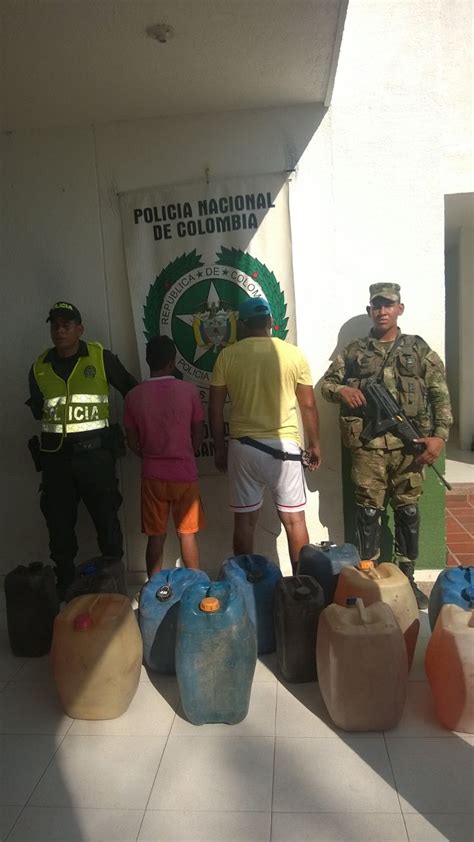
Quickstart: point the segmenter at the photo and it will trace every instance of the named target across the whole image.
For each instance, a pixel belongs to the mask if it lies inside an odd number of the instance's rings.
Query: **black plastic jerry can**
[[[79,596],[92,593],[117,593],[128,596],[128,592],[125,568],[121,559],[103,556],[94,558],[77,566],[74,580],[67,590],[65,597],[66,603]]]
[[[298,575],[280,579],[275,590],[274,614],[278,670],[286,681],[297,683],[317,680],[316,667],[316,642],[319,617],[325,606],[324,590],[314,578],[306,575]]]
[[[52,640],[54,620],[59,611],[59,603],[56,588],[56,577],[52,566],[45,566],[40,562],[34,562],[28,566],[20,565],[6,575],[4,585],[6,597],[7,623],[10,645],[14,655],[24,657],[41,657],[49,652]]]

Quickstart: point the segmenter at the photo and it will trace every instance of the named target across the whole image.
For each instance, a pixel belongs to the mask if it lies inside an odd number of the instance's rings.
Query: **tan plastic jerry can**
[[[375,568],[373,561],[361,561],[357,567],[348,567],[342,570],[337,585],[334,601],[340,605],[345,605],[348,597],[360,597],[366,607],[375,602],[382,602],[390,606],[399,624],[405,639],[407,647],[409,670],[412,664],[420,626],[418,606],[409,581],[396,565],[391,563],[382,563]]]
[[[63,709],[72,718],[91,720],[99,720],[116,718],[126,711],[135,693],[139,683],[142,659],[142,638],[129,600],[125,595],[104,593],[79,596],[72,600],[56,618],[50,655],[53,674]]]
[[[347,600],[350,604],[345,607],[335,604],[328,606],[320,615],[316,648],[318,680],[322,696],[331,718],[338,727],[350,731],[378,731],[390,729],[396,726],[401,718],[406,698],[408,678],[408,662],[405,641],[398,623],[390,607],[378,601],[365,608],[361,598]]]

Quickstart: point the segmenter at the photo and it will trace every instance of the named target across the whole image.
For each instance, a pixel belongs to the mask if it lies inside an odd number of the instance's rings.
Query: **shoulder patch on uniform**
[[[445,368],[440,356],[436,352],[431,349],[430,348],[425,356],[425,360],[437,367]]]

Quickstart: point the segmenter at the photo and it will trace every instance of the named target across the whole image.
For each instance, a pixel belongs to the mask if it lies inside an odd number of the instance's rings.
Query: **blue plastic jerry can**
[[[360,562],[360,557],[357,548],[352,544],[348,543],[337,545],[328,540],[319,544],[311,544],[303,546],[299,554],[298,574],[312,576],[317,580],[323,589],[326,606],[333,602],[339,574],[344,567],[351,566],[357,566]]]
[[[428,610],[430,626],[433,630],[442,607],[446,604],[452,604],[467,610],[471,609],[474,598],[474,568],[470,567],[458,567],[454,568],[447,568],[441,571],[432,589],[429,600]]]
[[[169,674],[175,674],[175,657],[176,633],[179,603],[186,589],[197,582],[209,583],[209,577],[204,571],[192,569],[180,568],[160,571],[154,574],[141,590],[139,601],[138,616],[139,625],[143,640],[144,656],[145,662],[149,668],[160,673]]]
[[[187,588],[182,598],[179,610],[176,649],[176,671],[183,710],[189,721],[196,725],[208,723],[238,723],[247,716],[257,653],[256,631],[247,613],[242,591],[229,580],[213,583],[197,582]]]
[[[223,562],[219,576],[221,580],[233,582],[242,591],[249,616],[256,629],[258,654],[273,652],[276,647],[273,606],[275,589],[278,582],[282,577],[281,570],[275,563],[263,556],[255,555],[241,555],[230,558]]]

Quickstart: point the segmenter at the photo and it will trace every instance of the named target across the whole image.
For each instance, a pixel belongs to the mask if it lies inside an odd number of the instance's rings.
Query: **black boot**
[[[399,567],[402,572],[408,579],[416,599],[417,604],[419,609],[428,608],[428,599],[424,593],[417,587],[414,577],[415,562],[411,561],[409,562],[399,562]]]

